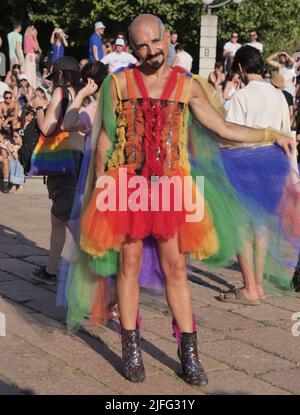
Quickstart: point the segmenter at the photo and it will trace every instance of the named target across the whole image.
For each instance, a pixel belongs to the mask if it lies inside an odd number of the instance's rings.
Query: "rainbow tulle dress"
[[[81,222],[81,248],[86,252],[95,257],[93,265],[95,272],[112,274],[101,267],[101,262],[105,263],[105,258],[110,250],[119,251],[122,244],[126,239],[143,240],[150,236],[162,239],[169,239],[178,234],[180,251],[191,253],[198,259],[204,259],[217,251],[218,242],[210,216],[206,207],[204,217],[196,222],[185,222],[186,211],[182,205],[181,211],[176,211],[172,203],[174,199],[173,186],[171,190],[171,204],[169,210],[163,211],[161,203],[157,211],[151,211],[151,178],[174,177],[181,180],[183,192],[183,177],[191,175],[187,149],[187,135],[188,107],[184,99],[183,87],[187,77],[185,73],[180,73],[178,82],[178,72],[173,70],[166,84],[160,99],[151,99],[148,95],[139,70],[125,70],[128,90],[128,98],[124,101],[119,94],[119,102],[117,112],[116,142],[108,159],[106,174],[113,178],[116,184],[116,210],[112,211],[100,212],[97,207],[97,199],[103,190],[96,187],[91,200],[83,215]],[[147,188],[144,196],[147,200],[147,211],[133,211],[126,206],[125,211],[120,210],[120,199],[123,195],[119,195],[120,185],[120,169],[122,169],[126,188],[130,179],[135,176],[143,176],[147,181]],[[137,84],[141,97],[137,98],[133,86],[133,80]],[[128,188],[127,199],[132,196],[133,190]],[[197,191],[193,184],[191,191]],[[188,78],[188,83],[191,84],[192,78]],[[123,184],[120,189],[124,192]],[[172,94],[174,99],[169,100]]]
[[[114,284],[118,269],[118,256],[122,243],[128,239],[142,239],[144,244],[142,268],[140,274],[140,286],[159,290],[164,284],[164,277],[161,269],[154,238],[169,239],[178,235],[179,249],[191,258],[203,261],[213,267],[223,267],[232,263],[243,246],[243,240],[252,236],[253,210],[248,208],[252,205],[263,209],[262,201],[254,200],[251,194],[246,201],[241,195],[240,189],[233,185],[228,167],[222,158],[214,134],[201,126],[190,113],[188,103],[191,85],[194,79],[203,87],[211,104],[221,112],[205,81],[178,68],[172,70],[159,99],[150,96],[144,84],[141,72],[136,68],[125,70],[127,97],[121,97],[117,73],[104,80],[93,132],[94,141],[90,150],[95,151],[100,129],[104,127],[111,142],[111,149],[107,152],[105,175],[116,182],[116,203],[118,207],[121,195],[119,191],[120,170],[125,171],[125,185],[133,178],[142,177],[149,183],[152,177],[176,177],[183,182],[185,177],[192,176],[193,180],[190,190],[193,196],[202,197],[204,212],[200,221],[187,222],[185,208],[178,212],[173,206],[166,212],[161,207],[156,211],[136,211],[126,210],[100,211],[97,205],[103,188],[95,186],[93,157],[89,156],[90,163],[85,186],[85,196],[81,206],[82,213],[78,242],[80,249],[75,260],[68,266],[66,294],[68,305],[68,326],[72,329],[78,328],[81,321],[88,315],[95,324],[105,324],[111,316],[110,307],[115,302]],[[294,209],[296,202],[285,206],[281,202],[288,192],[296,198],[295,188],[283,186],[289,175],[289,167],[282,172],[284,178],[271,212],[265,212],[270,220],[265,219],[272,237],[272,245],[267,254],[267,272],[275,284],[290,291],[290,283],[285,272],[286,265],[282,253],[282,244],[298,246],[298,234],[294,234],[292,244],[290,236],[295,223]],[[113,112],[110,93],[111,83],[115,85],[118,97],[117,111]],[[204,177],[204,190],[197,187],[196,180],[198,176]],[[152,196],[148,193],[143,195],[149,205]],[[132,195],[132,189],[127,189],[127,201]],[[272,184],[272,171],[267,178]]]

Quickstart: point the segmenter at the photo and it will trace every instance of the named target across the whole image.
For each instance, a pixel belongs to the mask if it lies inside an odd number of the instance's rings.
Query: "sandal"
[[[234,289],[227,292],[217,297],[216,297],[219,301],[227,303],[231,303],[240,304],[244,305],[257,306],[261,304],[259,300],[254,300],[246,298],[243,292],[239,287],[238,289]]]

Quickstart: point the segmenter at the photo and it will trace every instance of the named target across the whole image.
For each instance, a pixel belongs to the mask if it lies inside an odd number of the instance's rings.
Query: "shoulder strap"
[[[143,80],[141,74],[139,70],[135,67],[133,70],[134,78],[137,84],[139,90],[141,94],[142,98],[149,98],[149,96]]]
[[[185,104],[189,101],[191,93],[191,89],[193,80],[193,76],[189,77],[188,78],[188,85],[187,89],[186,94],[183,101]]]
[[[180,101],[182,94],[183,89],[185,80],[185,75],[184,73],[180,73],[179,76],[179,78],[176,89],[175,94],[174,100],[177,102],[181,102]]]
[[[115,75],[113,74],[111,75],[115,82],[115,84],[117,92],[117,96],[120,101],[122,100],[122,98],[119,84],[118,77]]]
[[[127,68],[125,71],[127,86],[128,98],[131,99],[136,99],[136,95],[134,91],[132,78],[131,75],[132,71],[129,71]]]
[[[170,97],[177,83],[177,76],[178,72],[176,68],[177,67],[173,68],[172,69],[172,70],[165,86],[161,96],[161,100],[168,100]]]

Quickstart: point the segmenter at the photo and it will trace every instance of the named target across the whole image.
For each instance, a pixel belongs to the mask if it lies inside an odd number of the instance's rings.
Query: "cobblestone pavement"
[[[164,296],[151,297],[146,293],[142,293],[143,341],[143,353],[147,379],[140,385],[131,384],[122,377],[121,350],[115,322],[95,333],[86,324],[76,336],[66,332],[64,309],[55,307],[55,288],[33,284],[30,276],[37,266],[46,263],[49,238],[49,212],[50,204],[45,187],[39,178],[27,180],[24,194],[1,194],[0,230],[0,394],[159,394],[164,395],[191,394],[300,394],[300,336],[292,336],[292,314],[300,311],[300,298],[283,298],[269,297],[258,307],[224,304],[215,300],[215,295],[221,290],[242,283],[237,266],[212,272],[195,262],[190,283],[194,304],[202,363],[209,374],[209,386],[200,389],[186,385],[178,375],[180,367],[176,354],[176,345],[171,333],[171,317]],[[6,336],[2,326],[6,319]]]

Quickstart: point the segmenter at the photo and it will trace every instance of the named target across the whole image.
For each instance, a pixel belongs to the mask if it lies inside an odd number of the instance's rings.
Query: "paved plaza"
[[[151,296],[144,291],[141,298],[143,355],[146,371],[146,381],[141,384],[133,384],[125,380],[122,375],[121,348],[117,322],[112,322],[106,327],[94,332],[87,322],[75,336],[66,331],[64,309],[55,307],[55,288],[35,284],[31,280],[32,273],[38,265],[46,264],[49,242],[50,222],[49,213],[51,204],[48,199],[46,187],[40,178],[26,180],[24,194],[0,194],[0,321],[6,321],[6,334],[3,326],[0,333],[0,394],[76,394],[102,395],[135,394],[187,395],[200,394],[259,394],[276,395],[300,394],[300,336],[292,335],[293,314],[300,311],[300,298],[292,297],[287,298],[269,297],[258,307],[219,303],[214,297],[222,290],[241,285],[241,277],[237,266],[216,271],[209,270],[198,263],[193,264],[190,284],[193,297],[197,326],[201,359],[209,377],[209,385],[200,389],[185,384],[178,374],[181,368],[176,353],[176,343],[171,334],[171,316],[164,296]]]

